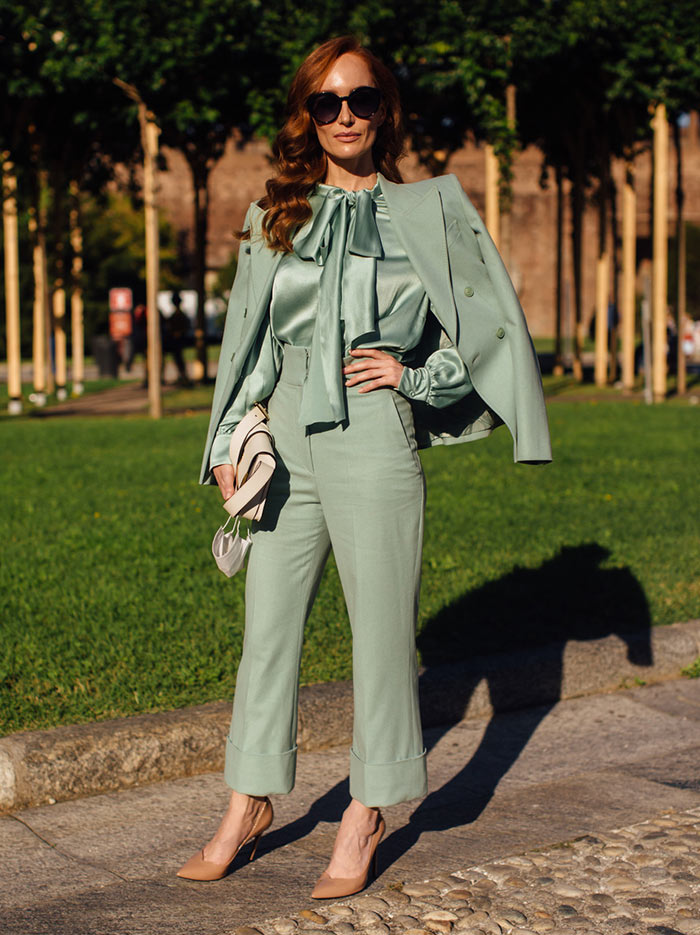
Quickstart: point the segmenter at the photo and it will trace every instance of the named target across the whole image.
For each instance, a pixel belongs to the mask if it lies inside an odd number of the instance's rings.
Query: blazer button
[[[501,327],[499,327],[496,332],[496,334],[497,338],[502,339],[505,335],[505,330]]]
[[[474,295],[474,289],[470,286],[469,285],[464,288],[464,294],[468,297],[470,297]]]

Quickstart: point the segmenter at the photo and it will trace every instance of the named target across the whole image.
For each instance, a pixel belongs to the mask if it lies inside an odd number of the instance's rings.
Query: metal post
[[[668,273],[667,269],[668,225],[667,213],[668,207],[668,126],[665,104],[658,104],[653,118],[654,140],[654,169],[653,190],[654,204],[653,237],[652,300],[653,382],[653,396],[656,403],[666,398],[667,383],[667,287]]]
[[[7,363],[8,367],[8,412],[13,415],[20,414],[22,410],[19,287],[18,230],[16,193],[17,183],[15,171],[8,151],[2,155],[2,178],[5,286]]]

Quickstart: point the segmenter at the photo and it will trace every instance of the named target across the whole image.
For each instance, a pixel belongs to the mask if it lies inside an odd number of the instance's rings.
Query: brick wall
[[[549,173],[548,188],[541,189],[542,161],[540,150],[531,147],[518,155],[515,163],[510,272],[520,296],[532,333],[539,337],[554,334],[554,319],[556,244],[556,188],[553,172]],[[240,228],[248,203],[264,194],[264,183],[271,173],[268,147],[263,142],[253,142],[240,149],[232,139],[223,157],[213,170],[210,179],[210,213],[207,261],[210,271],[224,266],[238,246],[233,231]],[[192,243],[192,188],[186,161],[177,151],[165,150],[168,168],[160,177],[160,203],[165,214],[191,249]],[[685,218],[700,225],[700,139],[697,114],[693,114],[689,127],[683,130],[682,139],[686,201]],[[483,150],[474,145],[469,145],[452,156],[448,169],[458,176],[465,190],[482,214],[484,209]],[[594,206],[587,206],[584,222],[584,276],[583,295],[586,320],[593,314],[595,259],[597,247],[597,215]],[[649,151],[638,157],[635,164],[638,201],[637,224],[640,257],[650,235],[650,198],[651,158]],[[669,232],[673,235],[675,216],[675,155],[671,146],[669,192]],[[428,174],[409,156],[401,165],[406,181],[412,181]],[[613,172],[620,194],[624,175],[624,164],[617,162]],[[572,280],[568,236],[565,248],[565,280]],[[570,216],[567,203],[564,230],[570,231]]]

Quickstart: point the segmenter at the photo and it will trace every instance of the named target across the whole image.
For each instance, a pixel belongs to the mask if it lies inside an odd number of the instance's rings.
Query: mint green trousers
[[[260,795],[290,792],[295,779],[298,687],[303,632],[329,552],[333,549],[350,618],[353,641],[354,728],[350,760],[350,795],[368,806],[386,806],[427,794],[425,756],[420,721],[415,640],[423,534],[424,480],[415,441],[410,403],[389,387],[360,394],[355,386],[347,390],[347,423],[306,429],[298,424],[299,408],[309,354],[305,348],[286,346],[281,375],[267,406],[278,459],[262,519],[252,525],[252,544],[247,572],[244,646],[237,677],[232,720],[226,750],[225,781],[238,792]]]

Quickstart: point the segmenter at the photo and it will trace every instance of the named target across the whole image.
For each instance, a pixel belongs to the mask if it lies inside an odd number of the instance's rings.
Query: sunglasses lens
[[[377,88],[369,87],[362,87],[354,90],[349,96],[348,104],[353,113],[360,119],[367,119],[374,115],[379,107],[381,94]]]
[[[317,95],[313,100],[310,107],[310,111],[313,118],[318,124],[327,124],[336,120],[340,112],[342,104],[339,97],[331,92],[324,92]]]

